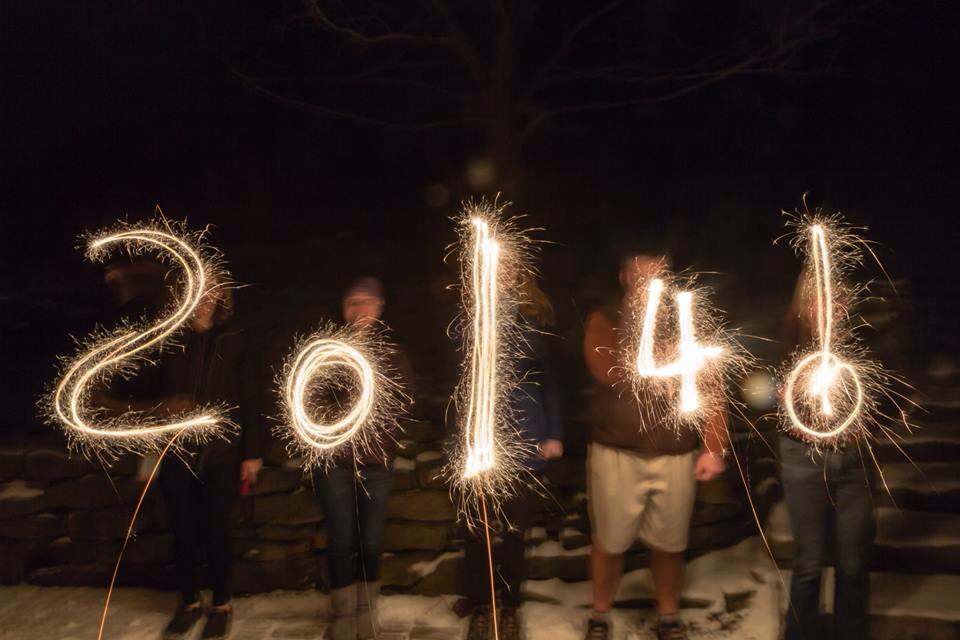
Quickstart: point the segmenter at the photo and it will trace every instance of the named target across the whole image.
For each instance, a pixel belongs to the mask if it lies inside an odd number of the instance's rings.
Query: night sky
[[[100,269],[84,263],[76,236],[121,218],[147,219],[158,204],[168,216],[214,227],[210,239],[225,255],[237,280],[250,285],[239,294],[243,320],[278,340],[336,314],[340,291],[353,274],[381,275],[388,287],[388,319],[412,352],[419,374],[443,388],[457,356],[444,331],[455,309],[455,265],[443,263],[459,199],[498,191],[540,231],[543,280],[560,313],[557,331],[575,355],[585,313],[615,291],[616,256],[627,240],[664,242],[680,266],[720,273],[709,277],[737,326],[774,339],[800,265],[788,247],[771,243],[783,230],[780,210],[802,207],[801,197],[867,227],[891,276],[908,281],[913,315],[909,339],[917,368],[939,353],[956,354],[958,177],[958,56],[952,3],[883,1],[829,5],[794,35],[778,19],[807,15],[804,2],[781,11],[774,2],[731,3],[722,15],[712,2],[619,3],[585,27],[553,69],[568,78],[523,98],[569,33],[587,14],[580,3],[518,3],[510,5],[513,36],[506,98],[484,94],[463,67],[432,48],[359,47],[305,23],[302,4],[137,1],[95,3],[5,3],[0,20],[3,251],[2,344],[12,429],[28,429],[35,421],[33,403],[74,335],[111,320]],[[456,24],[484,69],[496,69],[498,17],[482,3],[463,3],[444,22],[423,3],[332,4],[337,23],[382,35],[390,28],[436,34]],[[748,73],[735,73],[666,100],[670,88],[694,84],[676,77],[695,64],[732,65],[771,38],[803,41],[782,58]],[[637,59],[656,99],[600,109],[562,108],[631,100],[637,85],[578,70],[604,68],[615,74]],[[498,137],[489,134],[492,98],[516,102]],[[470,168],[493,157],[500,172],[482,188],[471,188]],[[660,71],[674,76],[663,89],[648,79]],[[880,275],[868,264],[863,277]]]

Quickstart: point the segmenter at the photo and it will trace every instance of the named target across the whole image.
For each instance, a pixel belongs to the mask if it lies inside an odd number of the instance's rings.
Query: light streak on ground
[[[287,440],[292,455],[306,457],[306,468],[328,465],[347,448],[354,459],[365,457],[371,452],[382,454],[382,443],[390,427],[397,425],[409,401],[395,380],[387,359],[392,349],[380,329],[358,329],[327,324],[298,343],[293,350],[278,381],[285,423],[276,430],[279,436]]]

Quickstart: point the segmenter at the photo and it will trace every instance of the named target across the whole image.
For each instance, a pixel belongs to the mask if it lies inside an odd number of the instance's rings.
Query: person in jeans
[[[170,515],[177,584],[181,597],[180,605],[163,632],[164,640],[177,640],[191,636],[195,626],[206,617],[201,637],[210,640],[228,637],[232,620],[231,591],[233,561],[231,505],[241,485],[255,482],[262,465],[262,452],[266,430],[259,409],[262,405],[262,392],[247,352],[243,329],[233,323],[231,291],[221,288],[210,293],[198,305],[185,330],[177,339],[179,346],[164,353],[160,360],[158,385],[153,398],[133,401],[118,399],[117,389],[97,395],[99,402],[109,413],[118,414],[131,410],[154,414],[179,414],[201,406],[221,405],[229,408],[228,419],[242,428],[224,437],[214,437],[203,444],[186,444],[181,455],[167,455],[162,462],[157,481]],[[204,608],[200,598],[199,570],[205,557],[212,596],[211,606]]]
[[[648,546],[658,617],[657,632],[658,640],[679,640],[687,636],[678,612],[685,551],[696,491],[696,481],[709,481],[724,472],[728,437],[725,417],[704,426],[704,443],[702,448],[693,429],[674,430],[661,427],[649,409],[650,403],[624,390],[617,355],[622,302],[591,313],[585,329],[584,356],[596,383],[593,395],[594,415],[588,454],[588,500],[592,530],[591,556],[593,607],[586,634],[587,640],[605,640],[609,637],[610,613],[624,566],[624,555],[638,537]],[[619,281],[626,294],[623,300],[666,264],[666,257],[633,252],[622,259]]]
[[[553,323],[553,309],[550,301],[531,276],[527,275],[522,283],[524,303],[519,311],[530,328],[525,332],[518,374],[521,381],[511,399],[512,407],[518,419],[518,431],[522,439],[532,445],[529,456],[524,460],[524,467],[533,474],[542,474],[549,459],[559,457],[563,454],[560,396],[554,379],[549,347],[550,336],[542,332]],[[494,570],[498,585],[497,601],[501,608],[498,614],[498,637],[502,640],[519,640],[522,636],[522,621],[517,613],[521,604],[521,584],[526,579],[525,535],[530,523],[530,488],[527,482],[519,482],[515,494],[501,504],[503,527],[499,552],[494,555]],[[491,636],[491,610],[485,533],[481,525],[466,531],[462,589],[466,602],[466,609],[471,616],[467,640],[488,640]]]
[[[827,448],[819,453],[790,431],[781,433],[779,444],[785,502],[794,539],[794,551],[790,590],[790,607],[786,615],[786,640],[813,640],[828,637],[821,628],[820,613],[821,570],[833,560],[835,570],[834,613],[834,637],[846,640],[860,640],[868,638],[868,614],[870,553],[875,533],[875,516],[872,492],[872,462],[864,458],[861,447],[855,442],[846,443],[838,449]],[[786,344],[808,344],[813,340],[814,304],[804,300],[803,290],[800,286],[786,318]]]
[[[369,453],[357,460],[350,451],[345,451],[329,469],[313,473],[313,486],[325,514],[328,540],[326,555],[333,613],[332,640],[363,640],[374,637],[377,627],[377,605],[381,585],[379,575],[381,548],[388,501],[393,483],[393,467],[397,446],[394,434],[385,434],[379,451]],[[366,277],[353,282],[343,297],[343,316],[346,323],[362,330],[372,329],[382,315],[384,304],[383,286],[378,279]],[[394,349],[389,363],[406,395],[413,397],[412,374],[407,358],[399,348]]]

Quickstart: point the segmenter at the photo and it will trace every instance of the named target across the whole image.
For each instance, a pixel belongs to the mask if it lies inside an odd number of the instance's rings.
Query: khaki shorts
[[[621,553],[627,550],[638,537],[649,547],[668,552],[680,552],[686,549],[690,524],[696,491],[696,483],[694,475],[695,452],[678,455],[648,456],[591,443],[588,455],[588,487],[589,505],[594,539],[608,553]]]

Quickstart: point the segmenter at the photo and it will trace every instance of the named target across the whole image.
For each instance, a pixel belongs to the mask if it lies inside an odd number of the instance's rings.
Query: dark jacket
[[[213,437],[204,445],[190,449],[198,455],[190,462],[196,470],[207,464],[238,464],[241,460],[262,457],[266,442],[266,428],[262,412],[264,391],[262,381],[258,380],[247,352],[244,330],[228,321],[202,333],[187,329],[178,339],[178,346],[172,347],[162,356],[161,365],[164,381],[164,395],[189,394],[199,406],[220,405],[226,408],[229,419],[239,427],[239,432],[230,434],[225,438]]]
[[[520,383],[511,397],[511,406],[517,418],[518,432],[523,440],[534,446],[547,439],[563,440],[563,429],[560,394],[553,373],[552,360],[549,347],[549,336],[537,331],[527,330],[523,336],[525,343],[522,349],[522,355],[518,362],[518,372]],[[524,461],[529,469],[536,471],[542,470],[546,465],[546,461],[539,456],[538,452],[534,451]]]

